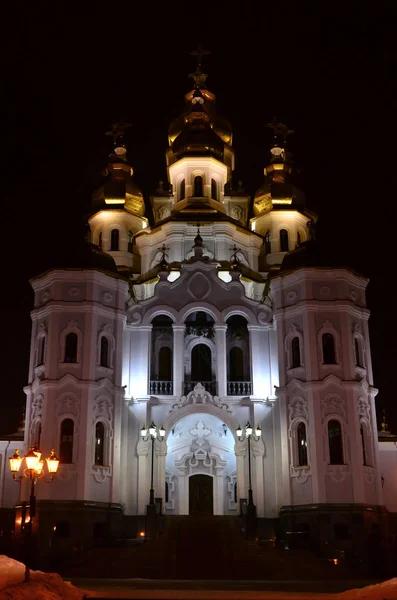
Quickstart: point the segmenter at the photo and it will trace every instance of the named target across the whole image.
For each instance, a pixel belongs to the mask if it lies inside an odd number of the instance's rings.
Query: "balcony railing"
[[[149,393],[155,395],[173,395],[173,381],[158,381],[154,380],[156,381],[150,381],[149,386]]]
[[[189,392],[193,391],[194,387],[199,383],[201,383],[204,387],[206,391],[207,391],[212,395],[216,395],[216,381],[185,381],[184,384],[184,393],[186,396]]]
[[[250,381],[240,381],[236,382],[232,381],[227,381],[227,396],[244,396],[251,395],[251,391],[252,387]]]

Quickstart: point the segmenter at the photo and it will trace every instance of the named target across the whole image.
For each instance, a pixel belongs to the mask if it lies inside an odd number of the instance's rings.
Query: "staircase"
[[[164,526],[158,539],[146,541],[143,545],[136,547],[98,548],[84,552],[73,564],[65,564],[61,572],[71,577],[131,578],[217,580],[316,580],[349,579],[357,578],[357,573],[353,573],[342,565],[337,566],[324,558],[317,558],[309,552],[302,550],[289,551],[272,547],[263,548],[254,540],[245,540],[240,531],[240,522],[236,517],[220,516],[170,516],[164,518]]]

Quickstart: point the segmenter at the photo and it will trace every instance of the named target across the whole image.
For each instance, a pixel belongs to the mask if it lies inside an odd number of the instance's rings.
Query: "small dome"
[[[61,248],[57,249],[51,254],[51,258],[43,265],[45,267],[40,271],[47,271],[51,269],[71,269],[82,270],[95,269],[112,273],[118,274],[117,267],[112,257],[108,254],[99,249],[99,247],[90,243],[84,239],[76,242],[68,248],[68,253]]]
[[[339,268],[345,266],[343,259],[337,256],[333,248],[331,256],[329,252],[329,248],[326,248],[321,244],[314,240],[310,240],[300,244],[298,247],[286,254],[281,265],[280,272],[290,271],[305,267],[310,267]]]

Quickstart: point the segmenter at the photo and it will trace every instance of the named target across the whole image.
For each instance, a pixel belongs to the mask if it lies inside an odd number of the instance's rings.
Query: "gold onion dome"
[[[294,169],[292,163],[292,155],[286,148],[286,141],[289,134],[293,132],[275,118],[266,126],[273,130],[273,136],[270,149],[270,156],[269,163],[264,170],[265,178],[263,184],[256,192],[254,198],[254,213],[259,214],[276,207],[285,209],[293,205],[295,209],[298,206],[304,207],[305,203],[305,193],[293,183],[294,175]]]
[[[105,179],[104,183],[93,193],[92,198],[93,205],[96,210],[103,209],[118,209],[123,208],[129,212],[140,216],[144,215],[145,208],[143,194],[132,178],[133,173],[133,169],[127,160],[127,151],[123,140],[124,130],[131,125],[122,122],[117,124],[113,125],[112,130],[106,135],[112,135],[114,148],[109,155],[109,162],[103,172]]]

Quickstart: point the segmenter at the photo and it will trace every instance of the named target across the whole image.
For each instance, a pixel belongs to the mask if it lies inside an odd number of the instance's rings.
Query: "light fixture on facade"
[[[159,429],[153,421],[152,421],[148,430],[145,425],[141,429],[141,436],[143,441],[147,441],[151,440],[152,444],[151,461],[151,482],[149,500],[149,505],[153,507],[155,503],[154,498],[154,443],[157,438],[161,443],[165,436],[166,431],[163,425]]]

